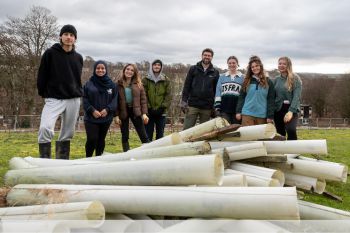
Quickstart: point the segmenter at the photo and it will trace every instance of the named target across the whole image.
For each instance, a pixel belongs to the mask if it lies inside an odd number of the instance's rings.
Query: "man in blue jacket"
[[[74,135],[76,122],[79,114],[80,102],[80,98],[82,94],[81,76],[83,64],[83,59],[81,55],[75,51],[75,44],[77,37],[77,31],[73,25],[64,25],[59,33],[60,43],[55,44],[50,48],[46,50],[42,57],[38,73],[37,84],[38,94],[44,98],[45,104],[42,112],[38,136],[40,158],[51,158],[51,141],[54,135],[54,130],[55,124],[59,116],[61,116],[61,131],[56,146],[56,159],[69,159],[70,147],[70,141]]]
[[[191,66],[186,77],[185,83],[183,88],[181,104],[181,108],[185,115],[184,125],[183,130],[193,127],[196,123],[198,116],[199,118],[200,124],[209,120],[213,111],[214,102],[215,94],[216,87],[219,76],[218,70],[214,68],[211,62],[214,54],[213,49],[207,48],[202,51],[202,60],[195,65]]]

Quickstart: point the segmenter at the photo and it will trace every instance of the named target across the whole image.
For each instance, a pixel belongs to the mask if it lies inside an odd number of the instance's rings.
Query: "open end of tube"
[[[273,138],[276,134],[276,129],[274,125],[269,123],[270,124],[266,124],[265,133],[264,132],[265,138]]]
[[[179,133],[174,133],[172,134],[171,135],[171,143],[174,145],[179,144],[183,142]]]
[[[281,185],[279,181],[279,180],[272,178],[269,183],[269,185],[268,183],[269,187],[281,187]]]
[[[105,209],[102,203],[98,201],[93,201],[89,206],[87,212],[87,220],[104,220],[105,218]]]
[[[276,170],[272,176],[272,178],[278,180],[278,183],[279,181],[281,187],[283,187],[285,182],[285,177],[283,172],[279,170]]]
[[[347,182],[348,170],[348,166],[344,165],[344,169],[342,173],[342,182],[346,183]]]
[[[222,157],[218,155],[215,156],[214,167],[214,172],[217,185],[221,186],[223,182],[224,170],[224,165]]]
[[[203,154],[206,154],[211,151],[211,147],[209,142],[208,141],[204,141],[202,144],[202,149],[201,149]]]
[[[322,194],[325,190],[326,184],[325,180],[317,180],[316,185],[316,187],[313,187],[313,191],[319,194]]]

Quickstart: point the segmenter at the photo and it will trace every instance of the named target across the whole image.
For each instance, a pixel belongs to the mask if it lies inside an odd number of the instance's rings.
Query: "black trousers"
[[[283,105],[280,111],[276,112],[275,111],[274,119],[275,125],[277,132],[278,133],[283,136],[286,136],[287,133],[287,140],[297,140],[297,136],[296,129],[298,121],[298,115],[297,113],[293,113],[293,117],[292,118],[288,123],[284,123],[284,117],[285,115],[288,111],[290,105],[288,104],[283,104]]]
[[[105,146],[105,139],[109,128],[111,124],[111,122],[102,123],[98,124],[89,122],[84,122],[86,132],[87,140],[85,145],[86,157],[92,157],[94,150],[97,157],[98,156],[102,154],[104,150]]]
[[[146,132],[148,136],[148,138],[151,142],[153,140],[154,126],[156,130],[156,140],[161,138],[164,136],[164,132],[166,121],[166,117],[162,115],[154,115],[150,114],[149,117],[149,121],[147,125],[145,125]]]
[[[129,119],[131,120],[140,139],[142,143],[147,143],[150,141],[149,140],[146,133],[144,124],[141,116],[135,117],[133,112],[133,108],[132,107],[128,107],[128,118],[124,119],[121,120],[121,127],[120,125],[122,136],[122,143],[127,143],[129,139]]]

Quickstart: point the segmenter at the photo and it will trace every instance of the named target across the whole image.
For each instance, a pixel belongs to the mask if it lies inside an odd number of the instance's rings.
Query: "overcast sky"
[[[78,33],[77,50],[84,56],[92,56],[95,60],[102,59],[112,62],[139,62],[145,60],[150,61],[158,58],[167,63],[177,63],[194,64],[200,60],[201,51],[208,46],[215,51],[213,64],[222,68],[226,68],[226,58],[232,55],[238,56],[241,68],[246,67],[248,59],[252,54],[260,56],[266,69],[273,69],[277,67],[277,59],[281,56],[288,56],[293,60],[294,71],[299,72],[334,73],[350,73],[350,1],[346,0],[68,0],[0,0],[0,24],[7,20],[7,16],[24,17],[33,5],[46,7],[57,17],[59,25],[72,24],[76,26]]]

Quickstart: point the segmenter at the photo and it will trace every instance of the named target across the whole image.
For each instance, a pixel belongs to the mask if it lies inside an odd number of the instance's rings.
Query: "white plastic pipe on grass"
[[[189,156],[128,161],[105,163],[56,167],[46,167],[15,170],[9,170],[5,176],[5,185],[12,186],[22,183],[33,184],[47,183],[76,184],[135,185],[192,185],[194,184],[201,185],[205,184],[210,185],[212,184],[221,185],[224,167],[223,162],[219,155],[202,155],[200,156]]]
[[[99,186],[63,185],[17,185],[11,189],[7,196],[7,202],[11,205],[26,205],[34,203],[61,202],[64,200],[71,202],[94,200],[102,201],[107,213],[139,214],[169,216],[181,216],[210,218],[212,217],[242,219],[284,219],[295,220],[299,219],[299,212],[297,202],[297,196],[295,187],[290,187],[284,188],[280,187],[268,188],[246,187],[187,187],[115,186]]]
[[[278,170],[267,168],[252,165],[236,162],[232,162],[230,168],[234,170],[240,171],[246,173],[253,174],[264,177],[278,180],[281,186],[283,187],[285,180],[284,173],[279,170]]]

